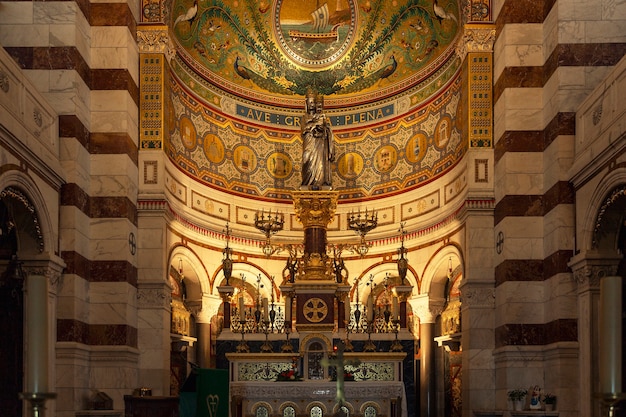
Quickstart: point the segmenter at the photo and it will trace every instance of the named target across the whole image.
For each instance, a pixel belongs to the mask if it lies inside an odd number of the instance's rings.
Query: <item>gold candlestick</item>
[[[45,404],[46,400],[56,398],[56,393],[20,393],[19,395],[20,399],[24,400],[29,402],[30,406],[30,417],[44,417],[45,413]]]

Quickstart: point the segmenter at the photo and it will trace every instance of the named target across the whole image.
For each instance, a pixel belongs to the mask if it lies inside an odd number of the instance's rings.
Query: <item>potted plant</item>
[[[550,411],[554,410],[556,402],[556,397],[554,394],[550,393],[546,393],[543,398],[544,406],[546,411]]]
[[[523,408],[525,398],[527,394],[527,390],[523,389],[514,389],[507,392],[508,399],[512,402],[514,410],[521,411]]]

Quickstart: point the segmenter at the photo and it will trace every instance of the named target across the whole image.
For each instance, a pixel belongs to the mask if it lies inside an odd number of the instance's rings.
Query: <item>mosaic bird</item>
[[[259,12],[262,14],[268,11],[271,5],[271,3],[269,2],[261,2],[259,5]]]
[[[240,58],[238,55],[234,63],[234,69],[237,74],[241,77],[246,80],[250,80],[251,78],[249,70],[246,67],[239,64]]]
[[[437,0],[433,0],[433,9],[435,16],[439,21],[441,24],[442,20],[450,19],[458,23],[457,19],[455,15],[449,12],[448,12],[441,6],[437,3]]]
[[[393,54],[390,60],[391,61],[383,65],[375,71],[364,77],[360,77],[356,79],[351,83],[342,88],[341,92],[347,93],[356,92],[372,86],[391,76],[396,70],[398,64]]]
[[[397,67],[397,62],[394,55],[392,55],[391,58],[391,63],[388,64],[374,73],[374,76],[380,80],[386,79],[394,73]]]
[[[188,21],[191,26],[191,24],[197,15],[198,5],[197,0],[193,2],[193,4],[186,12],[182,14],[177,17],[174,23],[174,26],[181,22]]]

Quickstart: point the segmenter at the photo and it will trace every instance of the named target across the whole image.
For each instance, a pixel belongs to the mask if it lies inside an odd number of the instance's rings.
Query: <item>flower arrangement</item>
[[[355,379],[354,374],[348,371],[345,371],[344,374],[344,381],[354,381]],[[332,376],[332,381],[336,381],[337,380],[337,376],[338,375],[334,374]]]
[[[508,391],[507,395],[510,400],[516,402],[514,401],[519,401],[523,400],[526,396],[527,394],[527,390],[523,389],[516,389]]]
[[[554,394],[550,393],[546,393],[543,397],[543,402],[546,404],[555,404],[556,400],[556,396]]]
[[[298,373],[296,369],[293,368],[291,369],[280,372],[277,377],[277,381],[298,381],[302,379],[302,378]]]

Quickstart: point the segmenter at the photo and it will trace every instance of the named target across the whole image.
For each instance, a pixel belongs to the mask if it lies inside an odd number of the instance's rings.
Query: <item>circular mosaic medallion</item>
[[[256,169],[257,165],[257,161],[256,156],[251,148],[242,145],[235,148],[233,155],[233,159],[238,170],[244,173],[250,173]]]
[[[363,157],[359,153],[353,152],[348,152],[341,157],[338,162],[338,172],[340,176],[346,179],[354,179],[363,171],[364,163]]]
[[[357,12],[355,0],[341,0],[334,2],[323,2],[308,0],[278,0],[275,5],[273,28],[279,44],[287,56],[297,64],[310,68],[323,68],[332,65],[347,52],[354,39],[357,20]]]
[[[187,117],[184,116],[180,118],[179,125],[180,131],[181,141],[184,147],[189,150],[193,150],[196,146],[196,130],[194,125],[192,121]]]
[[[324,300],[315,297],[307,300],[304,304],[303,309],[303,313],[307,320],[311,322],[316,323],[320,322],[327,316],[328,312],[328,307]]]
[[[291,161],[287,155],[279,152],[275,152],[270,155],[267,160],[267,168],[272,176],[276,178],[283,179],[287,177],[291,174],[292,170],[292,165]]]
[[[397,153],[396,148],[390,145],[385,145],[378,149],[375,155],[375,168],[380,172],[386,172],[391,170],[395,165],[397,161]]]
[[[218,164],[222,162],[224,158],[224,146],[221,140],[217,136],[212,134],[207,134],[204,139],[203,146],[204,152],[208,160],[213,163]]]

